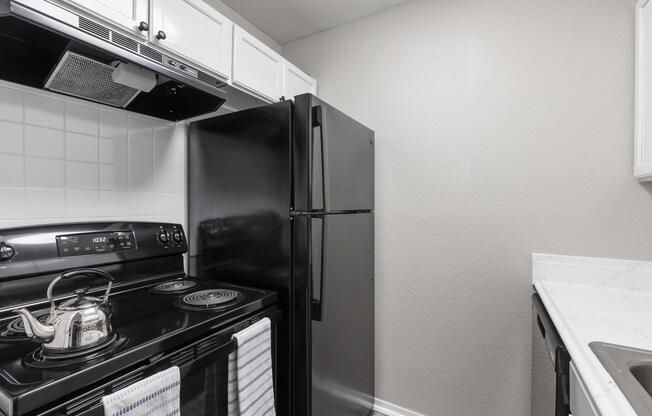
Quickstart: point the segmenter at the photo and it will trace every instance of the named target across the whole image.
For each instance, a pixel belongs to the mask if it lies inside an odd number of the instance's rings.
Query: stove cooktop
[[[116,340],[105,348],[84,355],[52,359],[44,356],[38,344],[21,333],[21,327],[13,317],[0,318],[0,411],[10,415],[9,409],[18,414],[24,414],[46,404],[40,402],[46,399],[53,401],[72,391],[79,389],[155,355],[179,346],[222,326],[238,320],[276,302],[275,292],[231,285],[215,281],[201,280],[185,276],[178,279],[163,281],[112,295],[110,299],[113,312],[112,323],[117,336]]]

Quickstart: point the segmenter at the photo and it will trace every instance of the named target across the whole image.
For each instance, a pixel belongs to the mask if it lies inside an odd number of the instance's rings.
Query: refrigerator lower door
[[[307,94],[295,97],[295,109],[293,146],[293,210],[300,212],[330,212],[374,210],[374,132],[370,129],[314,96]]]
[[[319,217],[310,217],[311,277],[309,281],[312,307],[311,344],[311,390],[312,416],[367,416],[373,405],[374,389],[374,218],[372,213],[326,215]]]

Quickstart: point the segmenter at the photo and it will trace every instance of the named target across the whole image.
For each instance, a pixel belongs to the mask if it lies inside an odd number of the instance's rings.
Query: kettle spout
[[[45,325],[40,322],[25,308],[20,309],[13,311],[19,314],[23,321],[26,334],[30,337],[40,342],[48,342],[54,337],[55,331],[54,326]]]

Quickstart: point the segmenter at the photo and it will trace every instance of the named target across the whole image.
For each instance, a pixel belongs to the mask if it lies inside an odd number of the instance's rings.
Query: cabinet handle
[[[143,21],[139,23],[138,29],[141,31],[147,31],[149,30],[149,26],[147,22]]]
[[[161,30],[159,32],[158,30],[157,36],[156,34],[157,39],[161,40],[165,40],[166,38],[167,37],[165,32]]]

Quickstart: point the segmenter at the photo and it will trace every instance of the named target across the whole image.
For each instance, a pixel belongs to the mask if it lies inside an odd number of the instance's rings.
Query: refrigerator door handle
[[[313,226],[317,220],[320,224],[319,233],[315,234],[315,227],[312,231],[313,244],[312,242],[312,271],[311,275],[312,289],[311,312],[312,320],[321,322],[323,318],[324,289],[324,285],[326,258],[326,250],[325,246],[326,238],[326,217],[312,217]],[[319,248],[315,247],[318,243]]]
[[[312,129],[313,127],[312,141],[313,151],[312,149],[313,159],[311,172],[312,178],[312,188],[311,193],[315,192],[317,187],[321,187],[321,208],[326,212],[330,211],[329,170],[327,144],[327,133],[325,124],[323,121],[323,109],[321,105],[312,107]],[[312,209],[320,209],[314,206],[315,196],[317,195],[312,195],[312,200],[313,204]],[[314,166],[317,161],[320,163],[320,167]],[[319,151],[320,155],[319,157],[316,156],[315,151]],[[319,176],[315,176],[317,170]]]

